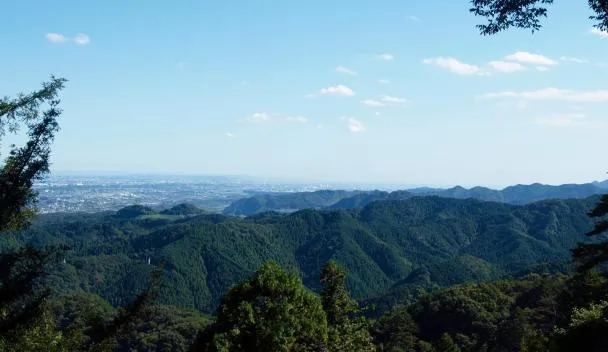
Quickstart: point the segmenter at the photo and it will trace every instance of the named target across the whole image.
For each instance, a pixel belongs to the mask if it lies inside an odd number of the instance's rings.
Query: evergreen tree
[[[435,351],[440,352],[459,352],[461,351],[457,344],[453,341],[452,337],[447,333],[444,333],[441,337],[435,344]]]
[[[323,351],[327,340],[327,322],[319,298],[304,287],[301,281],[296,275],[284,272],[275,262],[267,262],[248,280],[234,287],[224,296],[218,309],[216,322],[200,333],[192,349],[194,351],[223,351],[227,352],[246,351]]]
[[[351,298],[345,284],[345,279],[346,275],[343,269],[338,266],[334,261],[329,261],[323,268],[320,279],[323,289],[321,296],[323,308],[327,315],[327,319],[329,330],[328,339],[328,343],[330,351],[374,351],[375,349],[365,319],[359,316],[360,310],[356,301]]]
[[[578,265],[579,270],[582,271],[588,270],[608,261],[608,241],[596,243],[581,244],[573,250],[573,255]],[[603,196],[602,196],[600,201],[596,206],[589,214],[589,216],[598,219],[593,229],[586,235],[594,238],[608,231],[608,194]]]

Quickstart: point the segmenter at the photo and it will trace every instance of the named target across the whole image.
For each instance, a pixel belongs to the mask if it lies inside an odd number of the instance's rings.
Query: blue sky
[[[43,2],[22,0],[3,4],[3,12],[12,14],[0,21],[0,94],[9,95],[34,89],[52,73],[70,79],[63,96],[62,129],[56,140],[52,161],[54,171],[109,171],[202,174],[245,174],[254,176],[332,181],[442,185],[500,185],[537,182],[551,183],[584,182],[604,178],[608,166],[601,164],[608,125],[608,33],[592,32],[585,1],[558,1],[540,33],[516,30],[482,38],[474,26],[481,21],[468,13],[469,2],[449,0],[303,1],[250,0],[246,1],[63,1]]]

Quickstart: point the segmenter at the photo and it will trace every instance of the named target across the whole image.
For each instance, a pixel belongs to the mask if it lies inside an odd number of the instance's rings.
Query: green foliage
[[[57,120],[61,113],[58,96],[59,92],[64,86],[66,79],[52,77],[48,82],[44,82],[41,89],[27,95],[21,94],[16,99],[0,98],[0,138],[4,137],[7,131],[13,133],[23,126],[27,127],[27,134],[28,140],[23,147],[12,146],[4,165],[0,166],[0,231],[22,227],[28,224],[35,212],[36,193],[32,188],[34,181],[41,180],[49,171],[50,147],[55,135],[59,128]]]
[[[460,352],[461,350],[448,333],[444,333],[441,337],[435,344],[435,351],[440,352]]]
[[[333,261],[329,261],[324,267],[321,273],[320,281],[323,286],[321,297],[323,309],[327,316],[327,322],[329,327],[328,336],[328,351],[375,351],[366,321],[362,317],[357,316],[360,312],[357,302],[351,298],[345,284],[346,273]]]
[[[581,244],[573,250],[573,256],[579,266],[579,271],[583,271],[591,269],[603,263],[608,262],[608,241],[603,238],[605,242]],[[587,233],[587,237],[596,237],[608,231],[608,194],[603,196],[593,210],[589,214],[589,216],[598,219],[593,229]]]
[[[52,277],[57,293],[84,291],[98,294],[115,306],[126,306],[144,287],[152,266],[165,261],[165,284],[161,289],[159,303],[197,309],[207,313],[213,312],[232,284],[246,279],[267,260],[273,260],[289,270],[299,271],[306,286],[320,293],[319,274],[327,261],[333,260],[350,272],[345,283],[355,299],[367,299],[384,294],[372,303],[384,309],[398,303],[412,303],[427,292],[458,283],[492,281],[508,275],[520,275],[535,271],[566,272],[571,269],[561,264],[569,262],[569,249],[582,239],[592,222],[586,214],[597,199],[548,201],[522,206],[434,197],[417,197],[406,200],[375,202],[361,209],[324,211],[304,210],[289,214],[262,214],[246,219],[233,218],[215,214],[189,216],[156,214],[123,218],[114,213],[84,214],[52,214],[40,216],[29,230],[15,233],[15,241],[0,240],[0,249],[28,243],[36,246],[66,245],[72,249],[65,256],[66,261]],[[151,219],[157,215],[167,218]]]
[[[360,191],[324,190],[312,192],[277,193],[263,194],[237,200],[224,209],[224,213],[228,215],[242,215],[247,216],[268,211],[294,211],[302,209],[308,209],[323,208],[331,205],[346,197],[360,193]]]
[[[399,351],[415,351],[419,344],[418,337],[418,326],[409,313],[406,306],[398,305],[388,311],[375,322],[372,328],[372,333],[374,338],[374,342],[377,347],[378,351],[396,352]]]
[[[534,32],[541,28],[540,18],[547,16],[547,6],[553,4],[553,0],[471,0],[472,5],[471,12],[488,20],[487,24],[477,25],[482,35],[492,35],[513,27],[517,28],[530,29]],[[596,21],[595,27],[601,30],[608,30],[608,2],[605,0],[588,0],[588,4],[593,13],[589,18]]]
[[[298,276],[283,271],[276,263],[268,262],[248,280],[233,287],[223,299],[217,311],[217,320],[201,333],[193,349],[207,351],[316,351],[327,342],[327,322],[319,298],[305,288]]]

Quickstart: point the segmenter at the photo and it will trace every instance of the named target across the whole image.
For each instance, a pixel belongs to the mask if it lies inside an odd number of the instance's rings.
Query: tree
[[[444,333],[441,337],[435,344],[435,350],[438,352],[459,352],[461,351],[457,344],[453,341],[452,337],[447,333]]]
[[[376,321],[373,327],[373,334],[375,343],[380,351],[415,351],[418,344],[418,339],[416,335],[418,334],[418,326],[409,313],[406,306],[399,305],[394,307]]]
[[[321,296],[324,311],[327,315],[327,319],[329,330],[328,339],[328,343],[330,351],[374,351],[375,349],[365,319],[359,316],[360,310],[357,302],[351,298],[345,284],[346,272],[333,261],[330,261],[323,267],[320,279],[323,289]]]
[[[232,288],[222,299],[217,311],[217,320],[199,334],[192,350],[198,351],[322,351],[327,341],[327,321],[318,297],[304,287],[299,277],[293,274],[285,272],[275,262],[268,262],[261,267],[250,279]]]
[[[27,135],[29,139],[23,147],[12,146],[4,165],[0,166],[0,231],[25,226],[35,213],[36,193],[32,188],[34,182],[41,179],[47,175],[49,171],[50,146],[59,127],[57,120],[62,111],[58,107],[60,103],[58,96],[60,90],[64,88],[66,79],[51,77],[50,81],[43,83],[41,89],[27,95],[21,94],[16,99],[4,98],[0,99],[0,139],[8,132],[15,133],[23,126],[27,126]]]
[[[513,27],[525,29],[530,29],[534,32],[541,29],[541,18],[547,17],[548,7],[553,4],[554,0],[471,0],[471,6],[470,11],[477,16],[483,17],[487,19],[487,23],[478,25],[477,27],[483,35],[492,35]],[[587,0],[589,6],[593,13],[589,18],[597,23],[593,26],[599,30],[608,30],[608,0]]]
[[[588,270],[602,263],[608,261],[608,241],[597,243],[581,244],[572,251],[574,258],[578,265],[579,270],[582,271]],[[599,219],[592,230],[585,235],[591,237],[596,237],[608,231],[608,194],[601,197],[600,201],[596,206],[589,214],[590,217]]]

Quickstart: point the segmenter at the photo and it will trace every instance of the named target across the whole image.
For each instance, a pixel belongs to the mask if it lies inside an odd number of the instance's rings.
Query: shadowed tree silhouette
[[[476,25],[482,35],[492,35],[510,28],[514,28],[529,29],[533,32],[540,30],[542,26],[541,19],[548,16],[548,7],[554,3],[554,0],[471,0],[471,6],[470,10],[474,15],[488,19],[487,24]],[[608,30],[608,0],[587,0],[588,5],[594,14],[588,18],[596,22],[594,26],[600,30]],[[572,0],[560,0],[563,1],[574,1]]]

